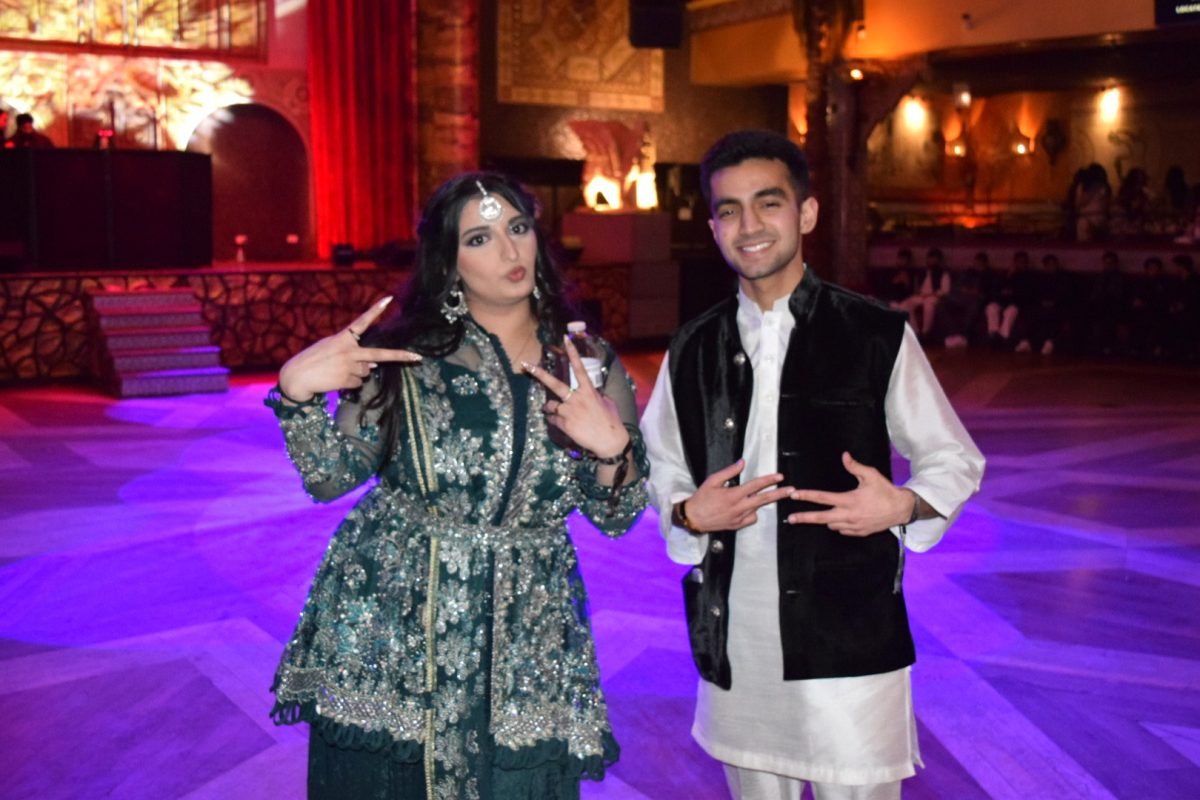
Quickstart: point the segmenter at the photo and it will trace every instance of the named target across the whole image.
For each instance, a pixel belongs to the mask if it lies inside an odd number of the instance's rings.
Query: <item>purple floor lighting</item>
[[[285,455],[273,416],[260,402],[273,377],[234,377],[229,394],[114,401],[85,387],[0,389],[0,794],[4,800],[98,798],[217,800],[304,797],[306,730],[272,725],[268,684],[328,538],[354,497],[321,507],[309,501]],[[906,800],[1200,798],[1200,375],[1194,369],[946,351],[933,359],[949,393],[989,461],[984,487],[937,549],[911,558],[905,584],[919,656],[912,675],[924,768],[904,786]],[[728,797],[722,771],[689,738],[696,676],[688,653],[676,567],[664,555],[653,511],[627,537],[611,542],[577,518],[571,524],[588,585],[603,677],[622,757],[605,782],[583,787],[586,799],[717,800]],[[660,353],[629,358],[645,400]]]

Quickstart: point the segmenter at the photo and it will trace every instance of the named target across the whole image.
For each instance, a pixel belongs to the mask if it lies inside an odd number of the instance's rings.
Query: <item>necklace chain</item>
[[[532,328],[519,349],[508,354],[510,363],[515,364],[519,362],[521,356],[525,351],[533,340],[538,330],[538,325],[535,319]]]

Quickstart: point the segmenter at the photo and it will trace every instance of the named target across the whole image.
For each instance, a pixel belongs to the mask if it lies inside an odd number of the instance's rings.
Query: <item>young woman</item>
[[[309,796],[313,798],[578,798],[580,777],[599,779],[618,756],[599,683],[583,585],[564,519],[577,507],[609,536],[624,533],[647,502],[642,480],[647,474],[631,381],[614,355],[602,386],[594,389],[577,353],[563,338],[569,315],[558,270],[535,223],[535,200],[515,182],[497,174],[475,173],[454,178],[435,191],[420,222],[417,261],[398,314],[377,324],[388,302],[380,301],[345,329],[303,350],[284,365],[269,403],[279,416],[289,455],[315,500],[331,500],[370,480],[376,481],[340,526],[319,568],[304,610],[274,679],[276,721],[310,723]],[[573,389],[538,366],[549,346],[564,346],[579,384]],[[551,443],[549,426],[560,427],[580,449],[575,455]],[[323,393],[341,392],[335,417],[327,412]]]

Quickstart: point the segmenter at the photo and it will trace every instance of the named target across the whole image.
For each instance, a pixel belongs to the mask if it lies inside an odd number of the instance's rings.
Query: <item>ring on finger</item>
[[[346,328],[347,331],[352,337],[356,342],[356,343],[360,341],[361,334],[357,332],[350,328]]]
[[[570,400],[573,395],[576,391],[575,387],[571,387],[568,391],[563,397],[560,401],[560,405],[565,403]]]

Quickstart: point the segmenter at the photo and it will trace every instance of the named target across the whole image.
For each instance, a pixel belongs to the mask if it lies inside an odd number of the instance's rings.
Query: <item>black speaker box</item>
[[[682,45],[684,24],[684,0],[629,0],[629,40],[634,48],[678,48]]]

